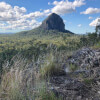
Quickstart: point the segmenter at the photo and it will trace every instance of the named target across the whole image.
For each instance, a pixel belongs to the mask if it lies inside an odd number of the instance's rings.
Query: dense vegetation
[[[62,100],[62,98],[60,98],[58,99],[52,91],[47,91],[47,88],[44,79],[54,75],[60,75],[64,74],[63,70],[60,68],[62,65],[62,63],[65,63],[67,58],[76,50],[77,50],[83,47],[87,47],[96,48],[100,47],[100,38],[97,34],[97,32],[93,33],[89,33],[86,35],[77,35],[68,33],[64,33],[60,32],[54,30],[46,31],[43,30],[39,32],[39,30],[31,30],[27,35],[27,31],[25,32],[18,33],[13,35],[0,35],[0,77],[2,81],[1,82],[0,91],[2,92],[5,90],[7,94],[5,94],[5,95],[1,93],[0,96],[6,98],[6,97],[10,99],[7,100],[33,100],[32,97],[35,100]],[[23,73],[26,75],[26,76],[24,80],[25,82],[22,84],[25,84],[21,87],[20,81],[21,83],[20,74]],[[34,83],[31,79],[33,85],[32,86],[32,87],[28,85],[30,84],[25,81],[29,80],[26,78],[31,77],[34,79]],[[27,72],[25,68],[30,68],[30,64],[33,66],[31,67],[32,73],[29,72],[27,76]],[[29,89],[34,88],[34,86],[39,88],[36,91],[36,93],[32,94],[33,92],[34,91]],[[45,84],[45,87],[41,89],[39,85],[37,83],[41,83],[40,85]],[[70,67],[72,71],[74,71],[76,67],[74,67],[73,65]],[[28,87],[25,88],[25,85],[26,86]],[[40,34],[34,34],[37,33],[38,33]],[[13,87],[13,88],[10,87],[14,86]],[[58,67],[59,65],[59,69]],[[6,83],[5,81],[6,79]],[[17,80],[17,84],[16,82]],[[2,85],[3,83],[3,87]],[[16,88],[16,92],[15,90]]]
[[[40,34],[35,34],[31,35],[35,32],[38,33],[37,30],[33,30],[31,34],[29,33],[27,34],[22,34],[26,32],[23,32],[12,35],[0,35],[0,55],[3,60],[7,59],[11,59],[13,55],[14,55],[19,52],[25,52],[26,56],[28,53],[30,57],[31,53],[36,56],[38,56],[39,53],[48,51],[49,50],[51,49],[49,48],[56,49],[57,51],[61,50],[65,50],[70,51],[76,50],[84,46],[89,46],[94,47],[92,46],[99,47],[100,42],[99,44],[99,42],[100,38],[95,31],[95,33],[89,33],[86,35],[76,35],[68,33],[63,33],[56,31],[51,31],[53,30],[45,32],[45,34],[43,30]],[[44,33],[44,35],[42,34]],[[46,34],[47,33],[49,34]]]

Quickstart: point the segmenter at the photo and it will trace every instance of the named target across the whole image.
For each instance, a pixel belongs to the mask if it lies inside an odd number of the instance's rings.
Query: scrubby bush
[[[58,97],[51,91],[48,92],[45,88],[39,91],[39,98],[35,100],[63,100],[63,99]]]
[[[63,100],[61,96],[59,96],[57,97],[53,91],[48,89],[47,85],[46,85],[45,81],[41,81],[43,82],[37,82],[40,83],[41,86],[37,86],[38,90],[37,88],[37,92],[35,96],[35,100]]]
[[[61,75],[61,73],[64,74],[62,69],[58,66],[57,65],[56,63],[50,63],[49,65],[45,66],[42,68],[41,68],[40,72],[41,70],[41,74],[43,77],[47,77],[57,75]]]
[[[43,67],[42,65],[40,71],[42,77],[48,77],[56,75],[57,76],[65,74],[63,70],[60,65],[61,64],[59,64],[55,61],[58,59],[55,60],[56,57],[53,56],[53,54],[49,54],[47,57],[47,58],[44,64],[43,63]],[[56,56],[56,55],[55,54],[55,56]],[[59,57],[59,59],[60,59],[60,58]]]

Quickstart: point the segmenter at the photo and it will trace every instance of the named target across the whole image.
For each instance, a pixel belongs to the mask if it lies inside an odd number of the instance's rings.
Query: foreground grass
[[[46,72],[40,73],[40,70],[39,73],[35,72],[35,71],[34,67],[31,68],[25,67],[31,64],[30,63],[29,60],[23,59],[22,60],[20,55],[15,56],[14,62],[12,66],[11,65],[11,69],[7,69],[7,71],[5,68],[5,73],[2,74],[0,88],[0,99],[2,98],[4,100],[62,100],[62,99],[56,96],[53,91],[48,88],[46,83],[45,80],[40,78],[41,74],[45,76],[45,75],[49,75],[48,76],[57,73],[55,72],[59,72],[55,66],[54,67],[55,63],[53,66],[54,57],[53,59],[54,56],[50,54],[46,57],[45,58],[44,62],[46,63],[48,57],[49,55],[49,57],[48,61],[50,62],[48,66],[42,68],[45,69],[42,71],[46,70],[44,71]],[[34,65],[36,64],[34,63],[33,63]],[[40,65],[41,67],[41,64]],[[37,69],[37,66],[36,67]]]
[[[31,83],[28,84],[35,86],[33,88],[35,89],[31,90],[33,89],[31,88],[26,87],[28,86],[23,84],[25,83],[21,82],[21,80],[22,76],[19,75],[21,71],[18,73],[16,71],[14,72],[9,72],[4,75],[3,74],[2,81],[2,82],[0,86],[0,99],[5,100],[62,100],[62,99],[58,97],[53,93],[55,92],[50,91],[46,85],[45,81],[38,80],[38,83],[35,85],[32,84],[34,83],[29,84]],[[36,82],[35,79],[34,81]],[[27,76],[26,77],[27,79]]]

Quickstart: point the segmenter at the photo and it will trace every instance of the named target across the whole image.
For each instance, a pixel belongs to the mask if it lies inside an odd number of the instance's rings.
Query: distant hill
[[[69,33],[74,34],[70,31],[65,29],[65,25],[62,18],[58,15],[54,13],[53,13],[49,15],[42,23],[38,28],[33,29],[29,31],[24,31],[19,33],[19,34],[24,35],[40,34],[58,34],[61,33],[59,34],[65,33]]]

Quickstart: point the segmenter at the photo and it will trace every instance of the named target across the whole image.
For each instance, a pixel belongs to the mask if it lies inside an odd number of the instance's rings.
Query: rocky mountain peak
[[[58,15],[54,13],[51,14],[44,20],[40,26],[40,28],[47,30],[57,30],[63,32],[65,31],[65,25],[62,18]]]

